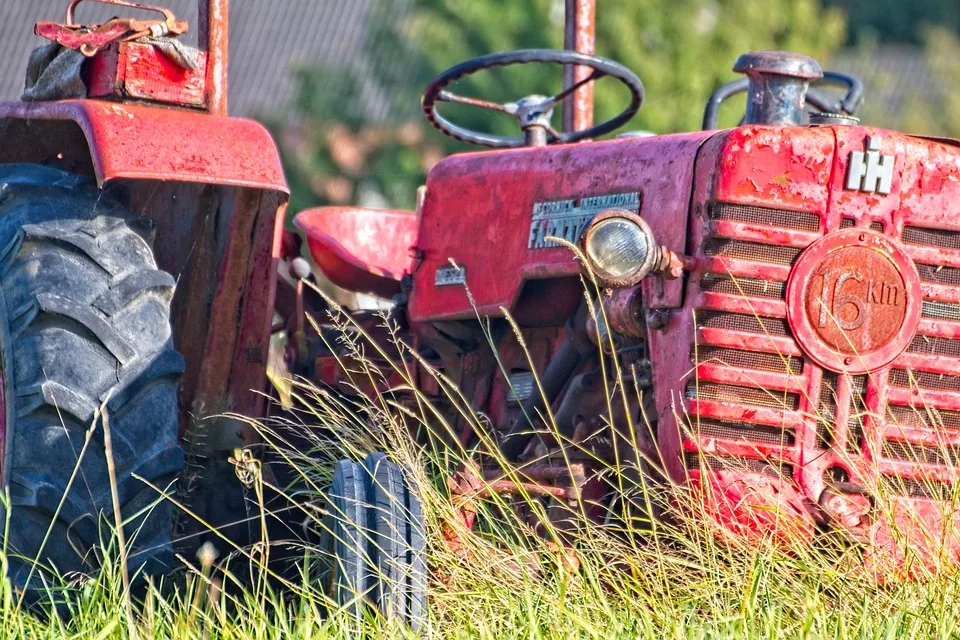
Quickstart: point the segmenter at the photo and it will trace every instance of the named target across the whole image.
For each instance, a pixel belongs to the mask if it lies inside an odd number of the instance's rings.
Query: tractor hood
[[[575,241],[584,222],[601,210],[615,208],[637,211],[651,226],[660,244],[683,252],[696,155],[702,143],[717,132],[693,133],[456,155],[443,160],[430,172],[417,241],[409,315],[413,322],[470,318],[477,314],[503,317],[505,310],[516,315],[518,303],[532,304],[538,323],[562,322],[582,297],[580,266],[569,249],[544,240],[551,235]],[[647,299],[651,306],[677,307],[683,298],[680,281],[651,283]]]

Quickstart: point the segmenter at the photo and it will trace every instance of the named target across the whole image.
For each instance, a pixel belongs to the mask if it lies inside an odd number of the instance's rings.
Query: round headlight
[[[645,223],[636,215],[617,215],[601,216],[585,229],[583,248],[593,270],[600,280],[609,286],[632,286],[646,275],[652,267],[653,255],[656,249],[651,232]]]

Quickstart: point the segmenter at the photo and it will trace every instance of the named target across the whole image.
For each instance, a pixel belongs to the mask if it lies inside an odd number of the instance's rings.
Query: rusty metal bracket
[[[75,18],[75,8],[85,0],[71,0],[66,9],[66,23],[38,22],[35,27],[35,34],[58,43],[64,47],[80,51],[85,57],[91,57],[103,48],[116,43],[136,40],[146,37],[161,37],[178,36],[187,32],[189,27],[186,20],[178,20],[171,10],[165,8],[122,0],[91,0],[98,3],[139,9],[158,13],[164,16],[164,20],[141,20],[130,18],[115,18],[103,24],[85,25],[77,24]]]

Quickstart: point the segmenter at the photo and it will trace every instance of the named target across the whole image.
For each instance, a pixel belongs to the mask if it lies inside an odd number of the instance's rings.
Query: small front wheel
[[[317,576],[321,586],[334,603],[359,618],[368,604],[385,618],[405,622],[415,629],[422,628],[426,617],[426,571],[424,523],[421,504],[399,465],[390,461],[381,453],[372,453],[361,463],[344,460],[337,463],[331,488],[328,494],[321,541],[322,559]]]

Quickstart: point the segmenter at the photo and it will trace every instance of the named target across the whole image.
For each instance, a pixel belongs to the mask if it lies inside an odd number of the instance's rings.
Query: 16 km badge
[[[640,193],[634,192],[599,196],[583,197],[579,202],[575,199],[541,202],[535,203],[529,232],[528,249],[541,249],[559,246],[556,242],[545,240],[549,237],[561,238],[571,243],[576,243],[585,224],[596,214],[607,209],[621,209],[639,214],[640,204]]]

